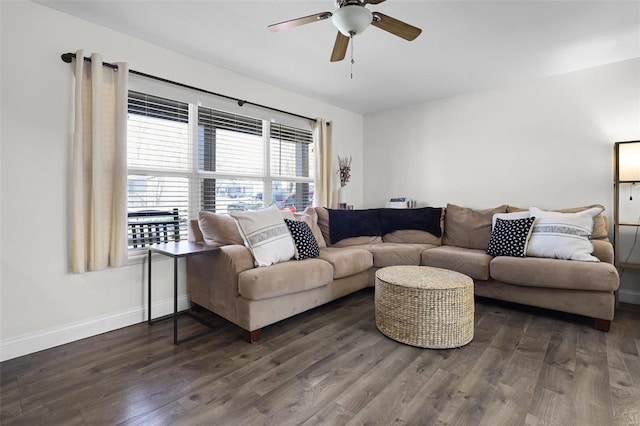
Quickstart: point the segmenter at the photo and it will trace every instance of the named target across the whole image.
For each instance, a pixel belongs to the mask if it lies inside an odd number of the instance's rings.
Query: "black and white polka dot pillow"
[[[526,248],[528,240],[531,234],[532,225],[536,217],[530,217],[521,219],[505,220],[498,218],[491,234],[489,243],[487,249],[488,254],[494,256],[526,257]]]
[[[318,257],[320,253],[318,244],[310,228],[306,222],[287,219],[285,218],[284,220],[293,238],[296,249],[296,259],[301,260]]]

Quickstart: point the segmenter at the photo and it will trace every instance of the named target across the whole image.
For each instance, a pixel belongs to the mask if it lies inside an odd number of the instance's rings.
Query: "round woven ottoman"
[[[470,342],[474,334],[474,291],[473,280],[468,276],[449,270],[423,266],[390,266],[376,271],[375,290],[375,316],[377,328],[385,335],[400,342],[419,347],[439,349],[460,347]]]

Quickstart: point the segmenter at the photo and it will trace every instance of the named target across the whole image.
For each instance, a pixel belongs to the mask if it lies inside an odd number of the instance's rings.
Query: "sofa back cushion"
[[[614,262],[614,253],[613,246],[610,241],[598,240],[592,240],[593,247],[593,251],[592,255],[598,258],[602,262],[613,264]]]
[[[294,213],[296,220],[301,220],[307,223],[311,230],[315,238],[319,248],[323,248],[327,247],[325,240],[321,231],[318,225],[318,215],[316,209],[313,207],[309,206],[301,213]]]
[[[481,250],[486,250],[490,238],[492,225],[492,219],[494,214],[507,212],[507,205],[503,205],[492,209],[477,210],[458,206],[453,204],[447,204],[445,215],[445,230],[443,240],[443,244],[453,246]]]
[[[441,245],[444,226],[444,208],[438,208],[426,207],[428,208],[408,209],[381,209],[380,214],[381,230],[384,242],[393,243],[426,244]]]
[[[187,234],[188,241],[202,243],[206,242],[199,225],[198,223],[198,219],[189,219],[188,223]]]
[[[315,207],[318,219],[318,226],[328,247],[346,247],[356,245],[369,244],[373,244],[382,242],[382,238],[379,234],[375,236],[359,236],[343,239],[333,244],[332,243],[330,232],[329,213],[329,209],[322,207]]]
[[[378,209],[362,210],[341,210],[329,209],[329,221],[330,227],[329,232],[332,245],[346,239],[357,237],[375,237],[381,239],[381,233]]]
[[[424,208],[408,209],[400,209],[384,208],[378,209],[378,215],[380,226],[380,230],[383,235],[397,230],[419,230],[428,232],[437,237],[441,237],[440,220],[442,212],[442,208],[425,207]]]
[[[444,209],[431,207],[412,209],[389,209],[385,208],[364,210],[333,210],[322,207],[310,208],[314,211],[317,221],[317,227],[327,246],[336,247],[345,247],[366,244],[374,244],[382,242],[399,243],[441,245],[444,226]],[[337,234],[332,228],[333,223],[339,228]]]
[[[429,244],[438,246],[442,244],[442,237],[436,237],[432,234],[428,232],[417,230],[397,230],[383,235],[382,239],[386,243],[395,243],[418,244]]]
[[[329,214],[327,209],[323,207],[314,207],[317,215],[317,223],[323,237],[326,246],[330,246],[329,225]]]
[[[200,211],[198,214],[198,224],[205,241],[209,244],[232,245],[243,245],[244,241],[238,229],[235,219],[228,215],[224,214],[220,214],[208,211]]]

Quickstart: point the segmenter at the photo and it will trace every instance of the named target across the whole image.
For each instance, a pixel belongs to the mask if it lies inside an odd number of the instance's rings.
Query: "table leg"
[[[178,309],[178,258],[174,256],[174,311],[173,315],[174,335],[174,344],[177,345],[178,343],[178,317],[177,313]]]
[[[150,247],[148,257],[148,318],[147,320],[149,325],[169,319],[173,319],[173,337],[174,345],[178,345],[181,343],[195,338],[211,332],[217,330],[215,326],[205,319],[195,314],[188,309],[182,312],[178,312],[178,262],[181,255],[172,251],[160,250],[154,250]],[[173,265],[174,270],[173,279],[173,285],[174,301],[173,312],[163,316],[152,319],[151,310],[152,296],[151,298],[152,274],[151,267],[152,251],[172,257],[174,262]],[[208,327],[208,329],[199,333],[196,333],[179,340],[178,323],[178,316],[185,314],[189,316]]]
[[[152,324],[151,317],[151,261],[152,255],[151,250],[148,250],[148,324],[150,325]]]

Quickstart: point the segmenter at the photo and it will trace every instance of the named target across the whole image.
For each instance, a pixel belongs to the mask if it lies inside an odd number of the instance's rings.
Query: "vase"
[[[347,204],[346,197],[345,187],[341,186],[338,190],[338,208],[341,209],[346,209]]]

